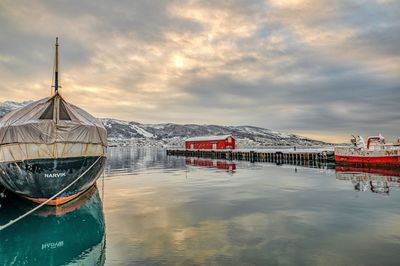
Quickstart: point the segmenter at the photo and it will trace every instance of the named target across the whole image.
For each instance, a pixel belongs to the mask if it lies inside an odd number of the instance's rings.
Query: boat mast
[[[58,49],[58,45],[59,47],[58,41],[58,37],[56,37],[55,52],[55,69],[54,78],[55,78],[54,82],[55,94],[59,93],[58,92],[58,88],[62,87],[60,86],[59,85],[59,66]]]

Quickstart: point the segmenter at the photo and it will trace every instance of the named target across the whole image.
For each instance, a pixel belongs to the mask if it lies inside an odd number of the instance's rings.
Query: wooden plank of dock
[[[225,150],[196,150],[174,149],[169,149],[165,152],[170,156],[198,157],[215,159],[236,160],[241,160],[253,162],[271,162],[285,164],[323,163],[327,163],[334,162],[334,150],[330,148],[318,148],[312,149],[309,149],[247,149]]]

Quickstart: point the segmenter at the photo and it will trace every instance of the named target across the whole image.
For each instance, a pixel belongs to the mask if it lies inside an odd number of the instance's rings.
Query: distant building
[[[231,135],[223,135],[221,136],[207,136],[190,138],[185,141],[185,148],[188,150],[212,150],[231,149],[235,149],[236,147],[236,143],[235,138]]]

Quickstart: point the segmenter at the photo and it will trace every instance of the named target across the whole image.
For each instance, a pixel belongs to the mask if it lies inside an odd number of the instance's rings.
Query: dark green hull
[[[38,202],[42,202],[51,197],[69,185],[87,170],[91,166],[92,166],[79,180],[56,198],[57,202],[64,202],[63,199],[66,201],[83,192],[93,185],[104,169],[105,161],[106,157],[75,157],[73,158],[47,159],[28,160],[16,162],[4,163],[0,163],[0,183],[9,190],[17,194]]]

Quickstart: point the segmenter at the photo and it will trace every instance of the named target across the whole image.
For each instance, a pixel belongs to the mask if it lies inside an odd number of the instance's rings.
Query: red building
[[[236,147],[236,143],[235,138],[232,137],[232,135],[223,135],[221,136],[210,136],[198,137],[190,138],[185,141],[185,148],[188,150],[210,150],[231,149],[235,149]]]

